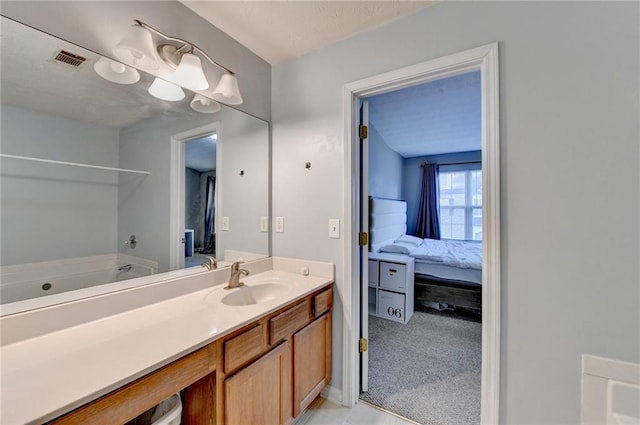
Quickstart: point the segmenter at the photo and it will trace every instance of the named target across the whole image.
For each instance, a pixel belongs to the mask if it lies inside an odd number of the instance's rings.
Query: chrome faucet
[[[239,268],[240,262],[236,261],[231,266],[230,276],[228,284],[224,289],[231,289],[240,287],[245,285],[239,281],[240,276],[246,276],[249,274],[249,270]]]
[[[204,263],[203,263],[200,265],[208,270],[217,269],[217,261],[214,257],[210,256],[207,256],[208,260]]]

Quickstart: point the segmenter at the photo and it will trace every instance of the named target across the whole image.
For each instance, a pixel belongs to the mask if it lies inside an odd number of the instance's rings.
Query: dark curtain
[[[215,253],[215,220],[214,222],[215,214],[215,177],[209,176],[208,175],[206,185],[205,217],[205,248],[203,253]]]
[[[423,164],[423,172],[422,187],[419,205],[417,229],[417,236],[421,238],[440,239],[439,195],[438,174],[439,165],[435,164]]]

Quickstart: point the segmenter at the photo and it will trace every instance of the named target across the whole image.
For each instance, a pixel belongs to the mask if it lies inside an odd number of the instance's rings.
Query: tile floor
[[[295,422],[294,425],[417,425],[416,423],[391,414],[363,402],[359,402],[352,408],[347,408],[320,397],[319,396],[310,406]]]

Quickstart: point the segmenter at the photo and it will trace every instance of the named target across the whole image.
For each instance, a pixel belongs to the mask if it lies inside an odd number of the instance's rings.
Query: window
[[[459,171],[439,171],[439,178],[440,230],[442,239],[482,240],[482,170],[461,170]]]

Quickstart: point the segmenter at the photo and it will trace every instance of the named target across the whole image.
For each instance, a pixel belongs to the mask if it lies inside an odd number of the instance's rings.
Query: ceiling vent
[[[80,65],[86,61],[86,58],[69,52],[64,50],[60,50],[53,59],[54,62],[61,63],[70,66],[77,69]]]

